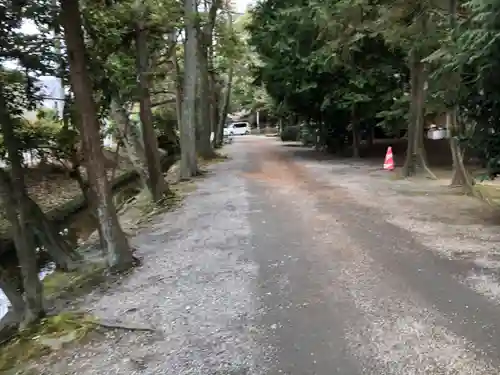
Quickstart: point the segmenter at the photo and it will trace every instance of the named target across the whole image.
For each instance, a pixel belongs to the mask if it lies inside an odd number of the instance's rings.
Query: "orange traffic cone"
[[[384,170],[394,170],[394,164],[393,157],[392,148],[390,145],[387,150],[383,166]]]

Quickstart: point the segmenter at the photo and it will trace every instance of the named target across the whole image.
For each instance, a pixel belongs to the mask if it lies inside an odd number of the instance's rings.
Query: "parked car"
[[[251,131],[250,123],[246,122],[236,122],[231,124],[226,128],[224,130],[225,133],[227,128],[227,133],[230,135],[249,135]]]

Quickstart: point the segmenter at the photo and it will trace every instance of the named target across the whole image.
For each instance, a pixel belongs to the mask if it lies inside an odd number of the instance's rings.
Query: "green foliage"
[[[82,314],[66,312],[60,314],[48,317],[44,319],[37,325],[27,330],[21,332],[7,344],[3,346],[0,355],[0,371],[5,372],[16,368],[16,366],[25,365],[29,362],[51,352],[54,346],[81,340],[89,333],[96,328],[96,321],[93,317]]]
[[[376,1],[360,0],[265,0],[255,7],[246,21],[246,30],[250,35],[248,41],[257,57],[253,62],[254,91],[263,87],[282,115],[289,114],[308,120],[314,120],[319,126],[308,126],[312,130],[318,128],[323,142],[337,149],[350,140],[351,125],[355,120],[361,133],[375,126],[382,127],[387,134],[398,135],[407,127],[411,102],[408,62],[411,53],[424,63],[427,73],[425,113],[430,116],[441,114],[458,103],[460,110],[460,136],[463,143],[487,165],[497,165],[500,158],[500,105],[500,0],[476,0],[457,3],[457,27],[450,27],[450,3],[439,0],[380,0]]]
[[[326,3],[309,0],[295,0],[291,2],[279,1],[269,1],[261,3],[253,10],[247,29],[251,36],[249,42],[258,54],[259,60],[254,67],[257,87],[263,86],[276,105],[303,118],[315,120],[323,138],[335,137],[341,143],[347,141],[346,134],[354,115],[362,129],[378,125],[372,120],[379,117],[380,123],[389,128],[394,122],[404,123],[404,116],[394,121],[395,109],[403,95],[404,80],[407,76],[403,51],[398,47],[390,48],[383,38],[363,25],[354,31],[348,27],[358,15],[354,12],[360,5],[342,2]],[[373,9],[369,7],[364,13],[374,13]],[[392,115],[386,119],[384,109]]]

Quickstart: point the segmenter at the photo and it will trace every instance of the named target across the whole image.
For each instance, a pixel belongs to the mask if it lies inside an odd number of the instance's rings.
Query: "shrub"
[[[283,142],[292,141],[297,141],[299,138],[299,134],[300,130],[299,126],[289,126],[287,127],[281,131],[280,137]]]

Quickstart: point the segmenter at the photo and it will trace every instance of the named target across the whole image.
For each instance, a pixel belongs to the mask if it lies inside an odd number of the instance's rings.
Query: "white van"
[[[250,124],[247,122],[237,122],[230,124],[227,129],[227,132],[231,135],[249,135],[251,130]]]

